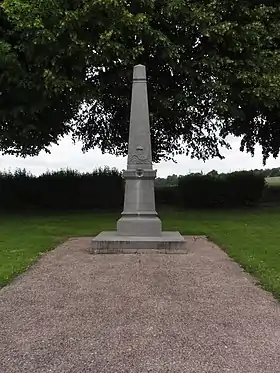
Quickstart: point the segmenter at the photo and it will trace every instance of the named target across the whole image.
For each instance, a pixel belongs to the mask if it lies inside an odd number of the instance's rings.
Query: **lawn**
[[[266,181],[268,185],[273,187],[274,186],[280,186],[280,177],[268,177],[267,176]]]
[[[253,274],[260,282],[264,288],[270,291],[280,300],[280,231],[279,227],[280,215],[280,210],[271,209],[269,210],[239,211],[211,211],[167,212],[160,215],[163,221],[164,229],[179,230],[183,234],[204,234],[219,245],[247,271]],[[68,214],[38,215],[4,215],[0,216],[0,284],[4,285],[10,281],[18,274],[25,270],[42,253],[53,248],[71,236],[93,236],[101,231],[114,229],[117,215],[108,214],[69,213]]]

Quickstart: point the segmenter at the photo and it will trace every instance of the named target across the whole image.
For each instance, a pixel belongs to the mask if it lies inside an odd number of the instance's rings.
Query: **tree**
[[[280,65],[280,6],[277,1],[241,0],[60,0],[4,0],[2,4],[4,12],[1,16],[2,36],[0,47],[1,88],[0,117],[0,148],[3,153],[28,154],[34,155],[66,133],[72,133],[74,139],[81,139],[85,150],[98,146],[103,152],[107,151],[113,154],[125,154],[127,149],[129,110],[132,66],[137,63],[144,63],[148,70],[153,152],[154,161],[183,153],[203,159],[216,156],[221,157],[220,147],[227,146],[226,137],[230,134],[242,137],[241,149],[253,153],[256,144],[262,145],[264,161],[271,155],[277,157],[280,147]]]
[[[178,184],[178,176],[175,174],[171,175],[169,175],[166,180],[166,185],[169,186],[177,186]]]
[[[273,168],[272,170],[271,168],[269,175],[267,176],[272,177],[279,177],[280,175],[280,169],[278,168]]]
[[[219,174],[216,170],[213,170],[209,172],[208,171],[207,176],[209,176],[215,177],[219,176]]]

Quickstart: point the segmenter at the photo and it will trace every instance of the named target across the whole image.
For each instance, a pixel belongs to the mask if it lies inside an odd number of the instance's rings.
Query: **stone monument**
[[[131,106],[127,169],[122,173],[125,180],[125,186],[124,207],[121,218],[117,221],[117,230],[114,232],[102,232],[92,240],[92,246],[91,251],[95,253],[103,253],[134,252],[153,249],[165,252],[176,251],[186,251],[185,241],[179,232],[162,232],[162,225],[155,209],[155,204],[154,181],[156,176],[156,172],[152,166],[152,158],[149,115],[146,73],[145,65],[135,65],[133,73],[133,80]]]

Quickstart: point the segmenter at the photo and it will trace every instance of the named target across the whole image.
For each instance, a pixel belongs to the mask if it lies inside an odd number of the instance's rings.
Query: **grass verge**
[[[240,211],[205,211],[167,212],[162,214],[163,225],[166,230],[177,230],[186,235],[206,235],[221,247],[248,272],[254,275],[265,289],[271,292],[280,300],[280,232],[279,227],[280,209],[270,209],[268,210]],[[0,215],[0,286],[5,285],[34,262],[40,254],[55,247],[69,237],[78,236],[93,236],[103,230],[110,230],[115,229],[115,223],[118,216],[113,214],[65,213],[66,214],[41,215],[27,215],[23,216],[17,215]]]

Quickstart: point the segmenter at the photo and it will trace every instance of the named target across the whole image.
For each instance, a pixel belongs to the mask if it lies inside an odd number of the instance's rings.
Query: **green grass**
[[[161,216],[163,223],[164,229],[179,230],[184,234],[205,234],[222,248],[247,271],[253,274],[260,282],[263,287],[271,292],[280,300],[280,232],[279,228],[280,210],[272,209],[268,210],[240,211],[211,211],[167,212]],[[115,222],[118,216],[111,214],[68,213],[70,214],[62,214],[39,216],[27,216],[5,215],[0,216],[0,284],[4,285],[10,281],[18,274],[25,270],[42,253],[53,248],[58,244],[71,236],[92,236],[103,230],[110,230],[115,228]]]
[[[266,180],[267,184],[270,186],[280,186],[280,177],[267,177]]]

